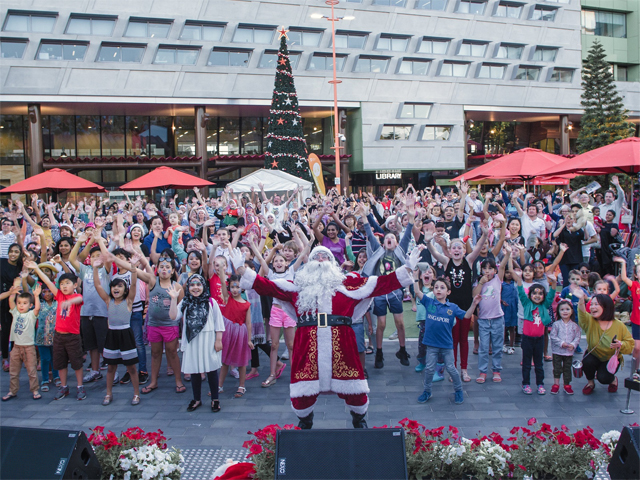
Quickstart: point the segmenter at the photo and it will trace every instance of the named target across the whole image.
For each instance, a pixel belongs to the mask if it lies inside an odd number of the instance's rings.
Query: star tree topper
[[[288,30],[286,30],[284,26],[281,26],[279,30],[277,30],[279,34],[279,40],[283,35],[288,41],[288,36],[287,34]]]

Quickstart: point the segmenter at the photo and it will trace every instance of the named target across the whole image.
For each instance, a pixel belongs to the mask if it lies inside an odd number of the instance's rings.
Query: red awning
[[[215,184],[207,180],[202,179],[191,174],[179,171],[169,167],[163,166],[157,168],[150,172],[138,178],[119,187],[119,189],[128,191],[135,190],[148,190],[156,188],[164,190],[171,188],[188,188],[213,186]]]
[[[2,190],[2,194],[15,193],[60,193],[65,191],[90,193],[103,192],[107,192],[103,187],[59,168],[54,168],[42,173],[26,179]]]
[[[76,158],[70,157],[46,158],[42,161],[46,164],[78,164],[121,163],[125,164],[128,163],[136,164],[153,163],[190,163],[199,162],[202,158],[193,156],[189,157],[167,157],[129,156],[127,157],[82,157]]]

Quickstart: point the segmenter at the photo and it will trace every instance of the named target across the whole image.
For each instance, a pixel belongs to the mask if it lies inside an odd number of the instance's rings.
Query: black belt
[[[298,317],[297,324],[298,327],[313,326],[323,327],[340,326],[350,326],[353,320],[349,317],[337,315],[333,315],[324,313],[310,314],[307,313],[302,316]]]

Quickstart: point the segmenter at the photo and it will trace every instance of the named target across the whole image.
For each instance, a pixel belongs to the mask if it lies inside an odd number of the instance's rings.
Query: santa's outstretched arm
[[[259,275],[251,269],[247,268],[243,265],[235,268],[237,273],[242,276],[240,283],[240,288],[245,290],[254,289],[258,294],[268,296],[291,303],[295,303],[293,288],[292,291],[286,291],[277,286],[274,282]]]

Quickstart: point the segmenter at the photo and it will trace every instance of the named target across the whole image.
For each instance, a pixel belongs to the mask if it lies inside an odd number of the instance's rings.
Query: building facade
[[[278,48],[277,26],[284,25],[289,31],[289,49],[309,150],[327,157],[325,171],[330,178],[333,137],[332,36],[329,7],[320,0],[193,0],[178,3],[167,0],[79,0],[74,2],[9,0],[2,2],[0,155],[4,185],[54,166],[68,168],[89,179],[112,187],[124,183],[162,163],[193,169],[223,185],[261,166]],[[470,125],[493,122],[512,125],[508,149],[533,146],[560,153],[570,153],[580,122],[580,66],[592,39],[602,40],[610,56],[618,86],[633,121],[640,117],[638,0],[524,0],[342,0],[336,8],[336,46],[338,78],[339,125],[347,155],[341,168],[352,186],[389,185],[405,177],[415,180],[419,171],[450,177],[466,167]],[[491,128],[477,148],[487,154],[496,128]]]

